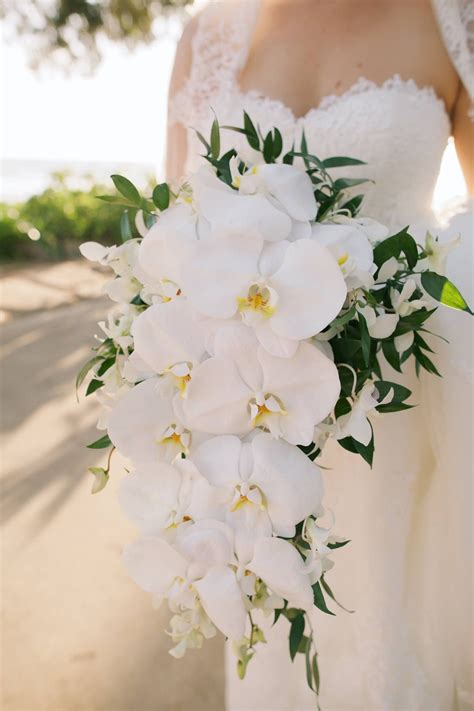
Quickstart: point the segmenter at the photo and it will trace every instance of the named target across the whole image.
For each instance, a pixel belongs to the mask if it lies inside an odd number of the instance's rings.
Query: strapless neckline
[[[269,108],[284,112],[289,119],[296,125],[303,124],[319,113],[335,108],[355,96],[360,96],[372,92],[379,92],[395,90],[412,95],[415,94],[432,102],[450,123],[450,117],[444,101],[437,93],[432,85],[419,86],[414,79],[403,79],[400,74],[396,73],[383,82],[378,83],[365,77],[361,76],[343,92],[339,94],[335,93],[329,94],[323,97],[318,104],[311,108],[301,116],[297,116],[293,110],[282,100],[268,96],[263,92],[255,89],[244,91],[240,87],[236,79],[235,84],[235,96],[243,103],[257,101]]]

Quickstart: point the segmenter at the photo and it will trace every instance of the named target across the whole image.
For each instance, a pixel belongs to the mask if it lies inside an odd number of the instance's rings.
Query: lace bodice
[[[418,87],[414,81],[395,75],[380,85],[362,77],[342,95],[327,96],[304,116],[298,119],[283,102],[263,96],[257,91],[241,92],[238,82],[238,76],[246,61],[261,0],[229,0],[210,4],[201,15],[193,40],[193,60],[190,75],[184,87],[172,100],[170,106],[170,119],[208,134],[214,111],[222,124],[241,125],[244,108],[264,132],[277,125],[281,131],[285,148],[290,148],[294,139],[298,140],[304,128],[310,150],[322,158],[332,155],[348,155],[366,161],[367,166],[344,170],[344,175],[367,176],[374,182],[361,189],[366,193],[364,212],[394,227],[408,223],[426,222],[430,215],[432,196],[439,171],[440,162],[450,133],[450,123],[444,103],[431,87]],[[453,0],[433,0],[445,27],[447,46],[459,55],[458,63],[466,84],[472,87],[469,52],[459,39],[459,18],[453,11]],[[188,130],[188,152],[187,171],[195,168],[202,148],[193,129]],[[245,138],[233,132],[223,132],[223,147],[234,145],[250,158]]]

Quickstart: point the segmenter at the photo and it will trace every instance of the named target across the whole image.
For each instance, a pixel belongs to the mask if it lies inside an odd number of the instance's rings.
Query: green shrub
[[[68,185],[68,176],[56,174],[52,178],[51,187],[19,204],[0,204],[0,259],[6,260],[75,258],[79,256],[78,247],[81,242],[92,240],[108,245],[113,244],[120,240],[119,224],[122,208],[98,200],[97,195],[111,192],[110,188],[90,183],[90,190],[86,184],[85,190],[73,189]]]

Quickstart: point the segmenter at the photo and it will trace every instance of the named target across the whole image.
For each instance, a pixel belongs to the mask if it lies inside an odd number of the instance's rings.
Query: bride
[[[240,125],[244,108],[265,133],[275,125],[282,131],[286,149],[305,132],[310,151],[321,157],[345,155],[363,159],[368,165],[352,169],[359,178],[364,173],[374,181],[366,190],[363,212],[395,228],[409,224],[420,238],[428,226],[441,233],[430,207],[445,143],[452,134],[469,190],[474,193],[472,98],[474,94],[473,50],[474,4],[469,0],[314,0],[223,0],[211,3],[189,23],[179,45],[170,89],[169,178],[193,169],[201,149],[192,128],[208,134],[214,110],[221,124]],[[473,580],[469,569],[471,536],[469,504],[471,487],[472,341],[464,315],[453,314],[444,322],[437,325],[451,340],[449,347],[436,340],[436,361],[444,377],[419,383],[411,372],[402,377],[413,390],[418,407],[374,422],[377,451],[372,471],[336,446],[325,451],[326,505],[335,512],[339,535],[347,535],[352,543],[338,552],[329,583],[342,603],[355,611],[354,615],[338,610],[338,616],[313,615],[321,669],[321,704],[324,711],[358,709],[366,711],[445,711],[474,708],[471,649]],[[265,630],[269,644],[261,646],[242,683],[236,678],[232,653],[228,655],[226,702],[231,711],[313,710],[315,698],[305,689],[304,670],[289,660],[284,625]],[[457,215],[447,233],[460,229],[466,237],[448,267],[455,282],[472,302],[470,243],[472,217]],[[227,143],[238,146],[240,135],[228,133]]]

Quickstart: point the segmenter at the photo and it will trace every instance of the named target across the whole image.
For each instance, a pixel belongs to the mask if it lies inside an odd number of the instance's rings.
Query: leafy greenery
[[[132,209],[129,215],[120,222],[121,208],[113,204],[97,200],[100,193],[106,190],[105,186],[95,185],[89,180],[90,188],[78,189],[69,186],[69,180],[67,174],[54,174],[51,186],[39,194],[31,197],[24,202],[15,204],[0,204],[0,259],[5,260],[46,259],[52,260],[79,257],[78,248],[80,243],[87,241],[96,241],[106,245],[112,245],[120,242],[121,226],[123,236],[126,218],[128,226],[128,238],[135,235],[133,221],[135,213]]]
[[[87,70],[93,68],[101,59],[99,38],[104,36],[113,41],[123,44],[131,50],[141,44],[152,42],[156,38],[155,25],[158,20],[169,15],[182,12],[184,8],[192,4],[193,0],[102,0],[98,3],[94,0],[21,0],[4,0],[0,6],[0,18],[6,18],[20,36],[24,37],[24,44],[30,51],[33,65],[37,66],[47,61],[55,61],[63,64],[80,66]]]

